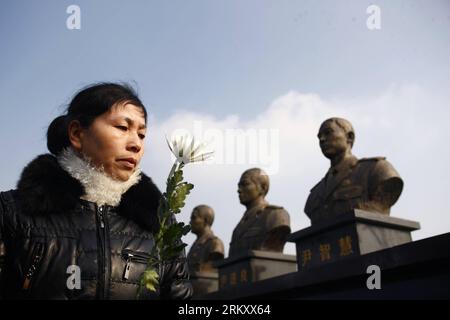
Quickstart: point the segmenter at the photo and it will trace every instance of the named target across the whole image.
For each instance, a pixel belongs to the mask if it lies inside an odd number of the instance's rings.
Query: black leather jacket
[[[23,171],[16,190],[0,193],[0,297],[8,299],[136,299],[140,278],[147,265],[149,255],[154,245],[153,233],[159,228],[156,212],[161,193],[149,178],[143,174],[140,181],[123,194],[119,207],[98,206],[94,203],[79,199],[83,192],[83,186],[60,167],[54,156],[47,154],[36,158]],[[162,283],[156,293],[145,290],[139,298],[188,299],[192,294],[184,251],[178,259],[166,263],[157,269]]]

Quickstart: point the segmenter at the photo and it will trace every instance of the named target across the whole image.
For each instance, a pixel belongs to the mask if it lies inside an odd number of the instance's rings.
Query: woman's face
[[[69,126],[69,137],[73,147],[78,151],[90,158],[93,164],[97,167],[103,166],[105,172],[114,178],[123,181],[127,181],[139,164],[144,152],[144,139],[146,134],[146,130],[144,114],[141,108],[128,103],[113,106],[110,111],[99,116],[92,123],[89,128],[82,128],[78,121],[72,121]]]

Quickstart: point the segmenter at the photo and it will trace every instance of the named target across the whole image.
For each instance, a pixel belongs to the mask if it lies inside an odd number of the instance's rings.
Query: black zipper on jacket
[[[39,266],[44,254],[44,244],[38,242],[33,250],[31,257],[31,262],[25,275],[25,277],[22,288],[26,290],[32,289],[31,288],[33,277],[38,269]]]
[[[99,271],[98,286],[98,292],[97,294],[99,299],[107,299],[109,286],[110,270],[110,258],[109,237],[109,228],[107,216],[107,206],[96,206],[97,218],[97,231],[99,243],[98,258]]]
[[[122,257],[125,259],[126,263],[125,269],[123,275],[123,279],[128,280],[130,271],[131,271],[131,262],[136,262],[144,264],[148,264],[149,259],[150,255],[144,253],[132,251],[130,250],[123,250],[122,253]]]

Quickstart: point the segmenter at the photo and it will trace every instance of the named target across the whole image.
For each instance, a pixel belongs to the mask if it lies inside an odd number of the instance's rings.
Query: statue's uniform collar
[[[198,238],[195,242],[197,244],[202,245],[200,244],[204,244],[210,239],[215,237],[214,232],[213,234],[212,230],[210,230]]]
[[[254,207],[251,208],[246,211],[243,216],[242,221],[246,221],[260,214],[269,204],[265,199],[264,201]]]
[[[335,175],[352,168],[358,163],[358,159],[353,155],[352,155],[345,158],[340,162],[336,165],[331,167],[330,168],[327,173],[327,175],[330,174]]]

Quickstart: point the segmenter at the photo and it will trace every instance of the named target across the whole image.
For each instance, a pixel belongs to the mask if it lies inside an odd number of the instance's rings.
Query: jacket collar
[[[17,188],[21,208],[24,213],[32,215],[61,214],[74,209],[79,205],[81,197],[86,194],[84,185],[73,177],[65,170],[61,167],[56,157],[50,154],[44,154],[38,156],[25,167],[20,177]],[[123,216],[134,221],[145,229],[155,232],[159,229],[159,224],[157,216],[157,208],[162,194],[150,178],[143,173],[141,173],[139,182],[128,188],[126,192],[122,194],[120,202],[116,208],[118,213]]]

